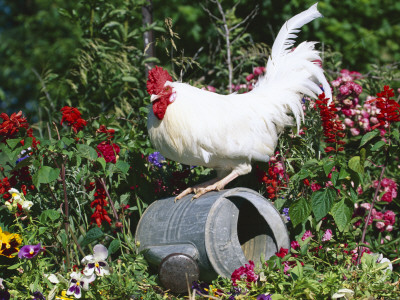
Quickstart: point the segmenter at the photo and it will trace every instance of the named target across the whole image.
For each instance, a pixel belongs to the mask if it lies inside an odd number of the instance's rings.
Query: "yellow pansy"
[[[22,241],[20,235],[7,232],[3,232],[1,228],[0,229],[0,255],[7,256],[5,257],[11,258],[15,256],[19,251],[19,247]]]

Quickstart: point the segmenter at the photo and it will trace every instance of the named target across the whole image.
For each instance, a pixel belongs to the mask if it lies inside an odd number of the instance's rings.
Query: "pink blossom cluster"
[[[234,286],[237,286],[236,280],[248,282],[246,283],[256,282],[259,276],[255,274],[254,269],[255,266],[253,261],[249,260],[249,264],[245,264],[245,266],[242,266],[237,269],[232,273],[231,278],[232,282]]]
[[[391,232],[395,223],[396,216],[394,212],[390,210],[387,210],[384,212],[377,211],[374,207],[371,213],[371,217],[368,223],[369,226],[375,222],[375,227],[381,232],[386,231]],[[355,204],[356,209],[353,216],[365,216],[365,223],[367,220],[367,213],[371,208],[371,203],[362,203],[361,205]],[[361,225],[361,219],[354,224],[356,227]]]
[[[378,192],[383,193],[382,197],[378,197],[378,201],[392,202],[393,199],[397,197],[397,185],[395,181],[391,179],[387,178],[383,178],[381,182],[380,191]],[[373,187],[377,189],[378,184],[378,180],[373,181]]]
[[[236,92],[246,92],[250,91],[254,88],[255,84],[259,78],[259,77],[265,73],[266,69],[265,67],[261,66],[257,67],[256,66],[253,70],[253,73],[249,74],[246,78],[247,83],[235,85],[232,85],[232,90]]]
[[[376,103],[368,101],[377,98],[374,96],[368,96],[365,102],[362,106],[359,103],[359,96],[362,92],[362,87],[353,81],[362,77],[360,73],[343,69],[340,76],[335,80],[331,82],[332,86],[336,89],[337,95],[336,99],[338,102],[337,108],[343,114],[345,127],[348,128],[352,136],[357,136],[363,133],[369,132],[373,126],[379,122],[377,116],[380,110],[376,107]],[[384,131],[380,133],[383,135]]]

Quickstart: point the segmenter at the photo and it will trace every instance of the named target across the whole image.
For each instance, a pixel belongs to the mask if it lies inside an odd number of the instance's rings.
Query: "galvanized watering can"
[[[141,218],[137,227],[135,238],[140,245],[139,250],[144,252],[146,258],[150,264],[159,267],[159,273],[162,283],[175,292],[184,292],[187,287],[187,280],[190,285],[192,279],[200,279],[206,281],[210,281],[219,275],[229,278],[234,270],[247,263],[250,259],[257,264],[262,259],[267,259],[276,253],[281,248],[290,248],[290,242],[286,226],[280,214],[270,202],[255,191],[245,188],[236,188],[217,192],[210,192],[191,202],[192,195],[188,195],[175,203],[173,197],[156,201],[149,206]],[[186,280],[178,288],[177,278],[186,272]]]

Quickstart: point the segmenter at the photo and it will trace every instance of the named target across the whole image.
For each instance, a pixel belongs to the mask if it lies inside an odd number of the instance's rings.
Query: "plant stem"
[[[103,178],[99,178],[98,180],[99,180],[103,187],[109,200],[113,213],[114,217],[116,221],[119,221],[118,215],[113,202],[111,198],[107,188],[105,182]]]
[[[70,232],[73,240],[82,256],[84,257],[86,256],[81,247],[71,227],[69,227]]]
[[[66,252],[66,265],[68,271],[70,268],[69,238],[68,231],[69,233],[69,210],[67,192],[65,177],[65,160],[61,165],[61,172],[60,174],[63,187],[64,201],[64,226],[67,239]],[[53,121],[53,124],[56,130],[58,138],[59,141],[60,139],[60,135],[57,127],[55,123]]]
[[[378,196],[382,181],[384,173],[385,172],[388,161],[389,154],[387,148],[386,151],[386,158],[379,177],[378,182],[371,205],[367,218],[365,222],[360,243],[365,243],[365,239],[366,233],[368,226],[369,221],[371,218],[373,208]],[[358,246],[358,252],[357,265],[360,263],[362,254],[362,250],[361,246]]]

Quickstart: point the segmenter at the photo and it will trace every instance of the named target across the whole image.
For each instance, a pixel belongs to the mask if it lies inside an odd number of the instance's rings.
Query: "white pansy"
[[[89,283],[93,282],[95,280],[95,276],[93,273],[92,276],[88,276],[79,272],[72,272],[70,276],[71,278],[69,285],[69,287],[66,294],[68,295],[72,295],[76,298],[81,298],[82,294],[81,293],[82,289],[87,291],[89,288]]]
[[[108,264],[105,260],[107,259],[108,255],[108,251],[106,247],[100,244],[97,245],[93,247],[93,255],[90,255],[86,256],[82,259],[82,263],[87,265],[83,271],[84,275],[91,275],[95,272],[97,276],[109,275],[109,268]]]

